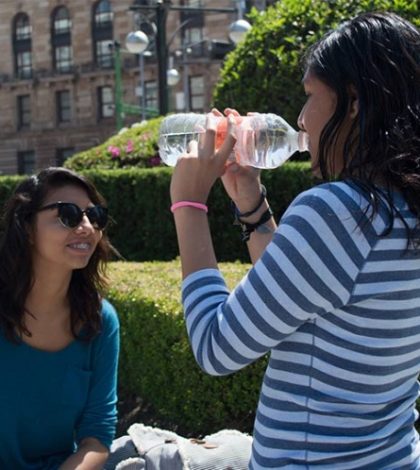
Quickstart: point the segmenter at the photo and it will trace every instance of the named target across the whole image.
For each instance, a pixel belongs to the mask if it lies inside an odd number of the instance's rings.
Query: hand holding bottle
[[[245,213],[255,207],[257,202],[260,197],[261,190],[260,185],[260,170],[254,167],[240,165],[236,162],[236,158],[241,159],[241,155],[236,155],[235,161],[228,162],[224,173],[221,178],[225,189],[229,197],[233,201],[240,212]],[[241,123],[238,120],[239,114],[235,109],[228,108],[224,111],[227,116],[234,116],[235,120],[234,132],[236,133],[237,125]],[[235,150],[237,153],[241,150]]]
[[[208,195],[215,181],[224,173],[227,160],[231,154],[236,141],[233,130],[234,124],[233,116],[228,119],[227,134],[220,148],[216,149],[216,138],[218,118],[221,114],[215,110],[206,116],[205,131],[202,135],[200,140],[191,142],[189,146],[188,152],[179,157],[172,177],[170,190],[172,203],[180,201],[191,201],[203,203],[207,201]]]

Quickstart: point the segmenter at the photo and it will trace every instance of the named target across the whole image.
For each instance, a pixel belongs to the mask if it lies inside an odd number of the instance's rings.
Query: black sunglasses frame
[[[83,219],[83,216],[86,215],[93,227],[99,230],[103,230],[106,228],[108,221],[108,208],[98,204],[83,210],[75,203],[59,201],[40,208],[37,212],[53,209],[58,209],[58,217],[61,224],[66,228],[73,229],[80,225]],[[74,223],[68,223],[68,215],[62,214],[63,208],[71,206],[75,210],[74,214],[77,214],[77,218],[74,219]]]

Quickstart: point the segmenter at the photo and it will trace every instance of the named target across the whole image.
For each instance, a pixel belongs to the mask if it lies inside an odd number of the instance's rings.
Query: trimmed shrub
[[[109,238],[125,259],[141,261],[152,260],[171,260],[178,256],[178,249],[173,217],[169,209],[170,203],[169,188],[172,169],[167,166],[150,169],[133,168],[114,170],[90,170],[81,172],[91,179],[108,202],[109,210],[113,221],[108,228]],[[229,199],[219,181],[212,190],[209,200],[209,221],[211,226],[215,248],[218,259],[223,261],[240,260],[248,261],[247,249],[241,241],[240,228],[233,225],[233,216]],[[269,200],[277,220],[297,194],[313,185],[309,164],[305,162],[288,162],[279,169],[262,172],[262,180],[267,188]],[[22,176],[17,177],[1,176],[0,181],[0,204],[4,202]]]
[[[222,377],[213,377],[202,372],[195,361],[187,337],[180,300],[181,274],[180,262],[176,260],[168,263],[127,263],[119,262],[111,264],[111,275],[112,287],[108,297],[118,311],[121,323],[121,352],[119,376],[121,400],[128,395],[136,395],[152,405],[154,409],[180,432],[198,435],[211,433],[223,428],[234,428],[251,432],[263,374],[268,360],[264,357],[234,375]],[[222,263],[220,267],[231,289],[243,276],[251,265],[236,263],[227,264]]]
[[[162,117],[158,117],[138,124],[134,124],[130,129],[124,129],[100,145],[74,155],[65,162],[64,166],[76,171],[82,171],[88,169],[115,169],[131,167],[151,167],[160,165],[161,161],[159,156],[157,143],[158,139],[158,132]]]
[[[139,396],[143,402],[151,405],[158,415],[156,419],[164,418],[165,427],[188,436],[206,435],[224,428],[235,428],[250,434],[252,430],[259,393],[268,357],[263,357],[233,375],[222,377],[210,376],[201,371],[196,363],[188,341],[180,300],[181,286],[181,267],[178,259],[170,262],[156,262],[134,263],[118,262],[110,264],[110,275],[111,287],[108,298],[118,310],[121,326],[121,348],[119,372],[119,399],[124,402],[125,397]],[[229,263],[220,263],[219,267],[230,290],[236,285],[250,268],[251,264]],[[420,399],[417,406],[420,410]]]
[[[301,83],[302,75],[300,61],[305,50],[328,31],[343,21],[365,11],[379,10],[395,12],[420,26],[420,6],[417,0],[281,0],[263,12],[253,11],[249,16],[254,27],[247,33],[245,40],[228,55],[221,72],[221,77],[214,92],[214,104],[217,108],[234,107],[243,114],[249,111],[272,112],[282,115],[291,125],[295,123],[305,99]]]

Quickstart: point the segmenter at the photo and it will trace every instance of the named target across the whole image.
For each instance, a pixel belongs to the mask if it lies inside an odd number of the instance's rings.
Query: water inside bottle
[[[254,154],[252,160],[252,166],[265,169],[276,168],[286,161],[294,152],[296,148],[291,141],[290,136],[286,129],[280,129],[262,129],[257,132],[253,132],[252,135],[254,138]]]
[[[175,166],[178,159],[181,155],[185,153],[189,143],[194,140],[198,142],[200,137],[203,133],[202,131],[193,132],[169,133],[160,135],[158,144],[160,157],[167,165],[171,166]]]

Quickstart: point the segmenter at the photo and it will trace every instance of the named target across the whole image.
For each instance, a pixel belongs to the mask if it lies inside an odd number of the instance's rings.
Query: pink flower
[[[134,148],[134,145],[132,141],[130,139],[127,143],[126,148],[126,153],[130,153],[133,152]]]
[[[118,158],[120,155],[120,149],[117,147],[111,145],[107,148],[108,152],[110,152],[113,159],[116,158]]]

